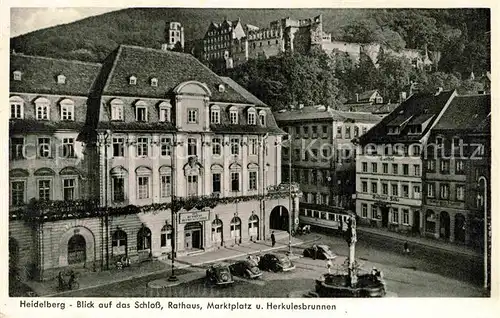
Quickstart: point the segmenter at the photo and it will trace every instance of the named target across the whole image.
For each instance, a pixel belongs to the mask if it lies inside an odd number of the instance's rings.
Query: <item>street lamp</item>
[[[479,186],[482,180],[484,183],[484,289],[488,289],[488,215],[487,210],[488,212],[487,203],[487,181],[486,177],[482,176],[480,176],[478,180],[478,184]],[[479,193],[478,196],[479,198]]]
[[[290,144],[289,159],[289,189],[289,207],[290,211],[289,216],[289,225],[288,223],[289,231],[289,242],[288,247],[289,251],[289,255],[292,255],[292,240],[291,236],[292,230],[292,223],[293,209],[292,204],[293,206],[292,197],[292,152],[291,154],[292,147],[292,143],[291,134],[288,134],[288,139]]]
[[[172,225],[171,236],[171,275],[168,279],[168,281],[177,281],[178,279],[175,275],[175,271],[174,267],[176,248],[176,223],[177,223],[176,216],[176,209],[177,205],[176,198],[173,194],[172,196],[171,205],[171,221]]]

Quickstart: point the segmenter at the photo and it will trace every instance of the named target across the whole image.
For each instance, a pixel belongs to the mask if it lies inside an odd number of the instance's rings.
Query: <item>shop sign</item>
[[[381,161],[394,161],[395,159],[395,157],[393,156],[382,156],[381,159]]]
[[[398,202],[399,200],[399,198],[394,196],[383,195],[373,194],[373,199],[376,200],[381,200],[385,201]]]
[[[193,222],[199,222],[208,221],[210,218],[210,211],[195,211],[197,212],[192,212],[180,213],[179,216],[179,223],[182,224]]]
[[[427,203],[431,205],[445,207],[459,207],[457,208],[463,207],[463,203],[462,202],[450,201],[446,201],[434,199],[427,199]]]

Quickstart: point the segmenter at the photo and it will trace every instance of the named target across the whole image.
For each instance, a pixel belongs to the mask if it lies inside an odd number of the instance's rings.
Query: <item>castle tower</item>
[[[180,49],[184,50],[184,29],[181,24],[182,23],[176,22],[167,22],[165,30],[165,42],[162,46],[162,50],[171,50],[175,48],[179,49],[180,44]]]

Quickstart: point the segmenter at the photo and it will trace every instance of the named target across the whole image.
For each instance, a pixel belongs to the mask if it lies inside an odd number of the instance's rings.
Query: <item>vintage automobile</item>
[[[273,254],[266,254],[260,258],[259,267],[262,270],[267,270],[277,272],[284,271],[282,272],[289,271],[295,269],[294,265],[287,256],[282,256],[278,257],[277,255]]]
[[[333,253],[327,245],[315,245],[317,249],[315,253],[315,250],[314,245],[305,249],[304,248],[303,255],[304,257],[308,257],[316,259],[323,259],[321,260],[333,259],[337,257],[337,255]]]
[[[206,277],[209,283],[216,285],[229,285],[234,283],[234,280],[230,270],[228,264],[221,263],[217,263],[210,266],[206,271]]]
[[[253,262],[246,260],[241,260],[243,261],[238,261],[234,263],[229,266],[230,270],[233,275],[251,279],[256,279],[262,276],[262,272],[257,265]]]

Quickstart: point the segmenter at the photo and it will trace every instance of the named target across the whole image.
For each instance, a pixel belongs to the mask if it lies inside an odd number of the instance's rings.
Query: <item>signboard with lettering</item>
[[[381,200],[385,201],[398,202],[399,200],[399,198],[395,196],[382,195],[374,194],[373,195],[373,199],[376,200]]]
[[[430,199],[428,197],[427,202],[428,204],[436,206],[447,207],[463,208],[464,207],[464,203],[463,202],[449,201],[444,200]]]
[[[206,221],[210,219],[210,211],[195,211],[197,212],[192,212],[180,213],[179,216],[179,223],[182,224],[193,222],[201,222]]]

